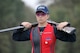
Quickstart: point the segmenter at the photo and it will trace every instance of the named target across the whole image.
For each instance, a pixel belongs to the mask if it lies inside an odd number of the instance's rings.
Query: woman
[[[69,34],[61,30],[63,29],[63,28],[67,26],[68,22],[64,22],[58,23],[60,24],[56,26],[47,22],[47,19],[49,19],[49,12],[47,7],[43,5],[41,5],[37,7],[36,11],[35,15],[36,13],[36,17],[38,24],[38,25],[34,27],[31,26],[33,25],[29,22],[22,22],[21,25],[22,25],[26,28],[29,28],[26,30],[23,29],[25,28],[19,29],[14,31],[13,36],[13,40],[18,41],[24,41],[31,40],[32,46],[32,53],[54,53],[54,51],[56,39],[58,39],[62,41],[69,42],[74,42],[76,39],[76,37],[74,33],[73,34]]]

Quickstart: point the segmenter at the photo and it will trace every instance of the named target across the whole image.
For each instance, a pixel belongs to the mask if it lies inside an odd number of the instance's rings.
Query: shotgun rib
[[[0,32],[4,32],[11,31],[17,29],[24,28],[24,26],[16,26],[18,27],[14,27],[5,29],[0,30]]]

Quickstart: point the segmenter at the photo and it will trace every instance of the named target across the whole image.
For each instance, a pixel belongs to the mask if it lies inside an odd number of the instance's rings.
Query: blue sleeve
[[[54,26],[54,31],[57,39],[62,40],[60,41],[71,42],[75,42],[76,41],[76,37],[75,33],[71,34],[69,34],[63,31],[57,30],[56,26],[55,28]]]
[[[19,41],[25,41],[30,40],[30,29],[23,31],[23,28],[21,29],[14,30],[12,38],[14,39],[12,40]]]

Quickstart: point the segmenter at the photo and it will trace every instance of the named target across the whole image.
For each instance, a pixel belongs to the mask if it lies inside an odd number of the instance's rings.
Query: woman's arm
[[[25,29],[21,28],[23,29],[14,30],[12,38],[14,39],[12,40],[19,41],[25,41],[30,40],[30,29],[23,31]]]
[[[57,40],[58,39],[62,41],[69,42],[75,42],[76,41],[76,37],[75,33],[71,34],[69,34],[63,31],[57,30],[56,26],[54,30]]]
[[[31,29],[30,31],[32,24],[29,22],[22,22],[21,25],[25,27],[17,30],[14,30],[13,35],[12,39],[13,37],[13,40],[19,41],[23,41],[30,40],[30,33]],[[24,28],[26,28],[28,29],[24,31]]]

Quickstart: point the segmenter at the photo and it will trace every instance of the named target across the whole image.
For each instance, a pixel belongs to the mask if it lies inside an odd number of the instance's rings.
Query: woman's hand
[[[62,22],[58,24],[57,27],[58,30],[62,30],[66,25],[67,27],[68,22]]]
[[[29,28],[33,25],[29,22],[22,22],[21,25],[22,25],[26,28]]]

